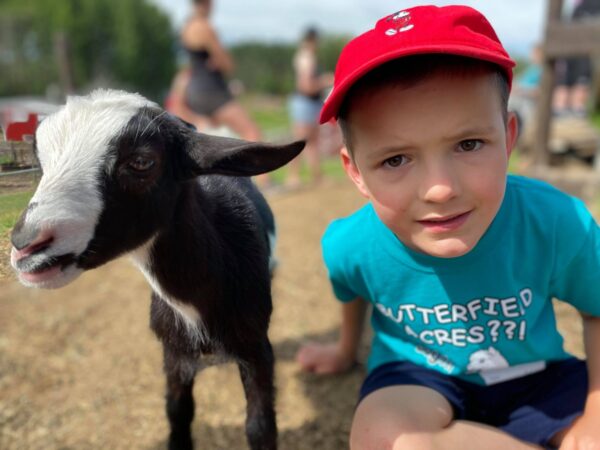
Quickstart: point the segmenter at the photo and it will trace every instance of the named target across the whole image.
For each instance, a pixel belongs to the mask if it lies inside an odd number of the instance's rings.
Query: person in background
[[[295,77],[295,91],[289,101],[289,107],[293,136],[298,139],[304,139],[307,143],[304,152],[289,164],[286,186],[290,188],[295,188],[301,185],[300,173],[302,162],[301,158],[303,154],[307,160],[310,175],[313,182],[321,181],[321,173],[318,137],[319,133],[318,120],[318,115],[323,103],[322,102],[323,91],[332,85],[334,76],[330,73],[322,73],[319,64],[317,55],[319,35],[315,28],[311,27],[306,30],[293,59],[293,66]]]
[[[240,138],[250,141],[257,141],[261,139],[261,134],[259,128],[241,105],[234,97],[227,84],[226,77],[234,71],[234,62],[230,54],[222,45],[215,30],[209,21],[213,5],[212,0],[193,0],[194,8],[193,13],[182,29],[180,38],[183,46],[189,54],[190,60],[189,74],[183,97],[186,106],[196,117],[204,117],[214,128],[227,127]],[[259,187],[266,188],[270,184],[269,176],[265,174],[254,178]],[[184,72],[183,81],[186,77]]]
[[[557,61],[556,66],[557,81],[553,97],[553,112],[555,116],[560,117],[571,116],[583,118],[587,117],[590,97],[593,71],[592,62],[589,56],[562,59]],[[583,21],[600,16],[600,0],[578,0],[571,16],[573,21]]]
[[[191,71],[189,67],[184,67],[176,73],[171,84],[167,98],[165,99],[164,106],[166,110],[187,122],[195,126],[197,130],[203,132],[207,130],[212,129],[214,125],[208,116],[198,114],[187,106],[185,98],[185,92],[191,76]]]

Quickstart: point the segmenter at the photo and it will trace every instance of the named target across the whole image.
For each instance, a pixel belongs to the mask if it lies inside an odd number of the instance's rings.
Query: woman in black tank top
[[[184,48],[189,52],[190,64],[189,78],[183,94],[186,105],[192,112],[200,116],[205,116],[214,127],[226,126],[241,138],[253,141],[260,140],[260,132],[257,126],[242,107],[234,98],[227,85],[225,77],[233,71],[234,64],[230,55],[221,44],[216,33],[209,20],[212,7],[212,0],[194,0],[194,10],[193,14],[183,27],[181,34],[181,41]]]
[[[210,54],[205,50],[189,50],[191,71],[189,81],[185,93],[186,104],[198,114],[211,116],[221,107],[227,104],[233,99],[222,73],[217,69],[210,68]]]

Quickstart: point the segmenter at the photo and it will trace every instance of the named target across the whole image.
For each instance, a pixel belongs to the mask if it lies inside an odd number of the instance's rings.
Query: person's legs
[[[578,117],[585,117],[587,113],[588,104],[590,93],[592,71],[591,60],[587,57],[578,57],[576,58],[570,58],[560,62],[557,66],[557,85],[553,94],[553,110],[555,114],[559,116],[566,115],[574,115]]]
[[[310,175],[314,181],[318,181],[321,175],[320,166],[320,160],[318,150],[318,146],[317,133],[318,129],[316,125],[304,123],[297,123],[293,125],[293,135],[295,139],[306,140],[306,145],[302,153],[288,164],[288,172],[286,182],[287,187],[298,187],[301,183],[301,179],[300,175],[303,155],[305,153],[309,166]]]
[[[256,124],[237,101],[230,101],[215,111],[213,115],[215,121],[220,125],[228,127],[242,139],[250,141],[258,141],[262,138],[260,130]],[[254,177],[255,182],[259,188],[265,189],[270,187],[271,181],[269,174],[262,174]]]
[[[585,84],[575,84],[571,89],[570,105],[571,109],[576,116],[581,117],[587,117],[588,102],[590,97],[590,89],[589,85]]]
[[[367,395],[358,406],[353,421],[350,439],[350,449],[355,450],[375,449],[380,450],[427,449],[459,449],[464,450],[485,448],[490,450],[521,449],[534,449],[539,447],[518,440],[496,428],[477,423],[453,419],[453,409],[447,399],[434,389],[422,386],[410,385],[384,387]]]
[[[560,85],[555,87],[552,98],[552,103],[553,113],[557,116],[562,116],[566,114],[569,110],[569,104],[570,88],[565,85]]]
[[[318,125],[314,125],[311,133],[308,138],[308,148],[304,151],[308,166],[310,176],[313,183],[317,183],[321,181],[322,176],[321,163],[319,131]]]
[[[321,177],[320,156],[318,142],[318,116],[322,105],[321,101],[298,94],[295,94],[290,97],[288,105],[292,127],[292,132],[295,139],[305,140],[306,144],[305,148],[301,155],[293,160],[288,166],[288,172],[286,183],[287,187],[298,187],[301,183],[300,172],[303,158],[306,158],[309,166],[309,172],[313,181],[319,181]]]
[[[579,117],[584,117],[587,115],[588,103],[590,95],[592,80],[592,74],[593,72],[590,57],[582,57],[580,58],[576,58],[571,61],[571,67],[572,85],[570,93],[570,107],[574,114]]]
[[[257,141],[261,139],[261,134],[257,125],[237,101],[230,101],[215,111],[213,117],[217,124],[229,127],[233,131],[242,139],[250,141]]]
[[[371,449],[388,449],[401,448],[396,446],[405,436],[410,435],[415,438],[415,445],[411,448],[428,448],[416,444],[420,436],[424,440],[427,434],[439,431],[451,423],[453,415],[452,407],[444,397],[433,389],[422,386],[405,385],[403,386],[390,386],[375,391],[365,397],[358,405],[353,420],[350,438],[350,448],[354,450]]]

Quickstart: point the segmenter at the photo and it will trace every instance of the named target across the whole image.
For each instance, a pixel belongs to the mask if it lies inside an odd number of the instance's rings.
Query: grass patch
[[[0,164],[4,164],[13,162],[13,160],[12,156],[8,155],[0,155]]]
[[[596,111],[598,112],[593,113],[591,117],[592,122],[594,125],[594,126],[600,130],[600,111]]]
[[[344,179],[346,175],[343,169],[339,157],[328,157],[321,160],[321,168],[324,178],[335,179]],[[271,173],[271,180],[277,184],[284,184],[287,174],[287,165]],[[310,182],[310,176],[307,165],[304,165],[301,169],[300,175],[303,182]]]
[[[21,213],[26,207],[33,193],[32,191],[26,191],[24,192],[20,192],[0,195],[0,236],[8,232],[14,225],[18,219]]]
[[[240,102],[265,135],[290,133],[291,127],[287,105],[287,98],[283,97],[254,95],[248,94],[240,97]]]
[[[600,194],[597,194],[594,198],[590,205],[590,209],[597,220],[600,220]],[[590,115],[591,121],[596,128],[600,131],[600,111],[596,111]]]

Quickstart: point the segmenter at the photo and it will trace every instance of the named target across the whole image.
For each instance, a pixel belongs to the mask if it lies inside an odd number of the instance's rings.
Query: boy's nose
[[[420,186],[420,196],[425,202],[438,203],[444,203],[459,195],[460,189],[456,174],[446,168],[439,168],[431,170],[422,177]]]

